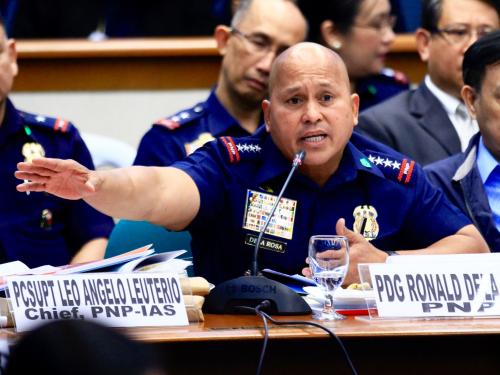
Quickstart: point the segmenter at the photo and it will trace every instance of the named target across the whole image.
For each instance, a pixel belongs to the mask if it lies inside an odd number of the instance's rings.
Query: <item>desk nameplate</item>
[[[179,280],[177,274],[165,273],[128,273],[86,273],[82,274],[47,276],[16,276],[8,278],[8,290],[17,331],[29,330],[40,324],[51,320],[68,319],[79,319],[99,321],[105,324],[116,327],[169,326],[188,325],[188,320]]]
[[[379,317],[395,318],[400,317],[412,318],[445,317],[473,317],[500,316],[500,304],[497,303],[499,294],[500,270],[497,263],[470,263],[458,262],[442,263],[433,264],[413,264],[409,263],[391,264],[368,264],[371,284],[375,292],[374,297]]]

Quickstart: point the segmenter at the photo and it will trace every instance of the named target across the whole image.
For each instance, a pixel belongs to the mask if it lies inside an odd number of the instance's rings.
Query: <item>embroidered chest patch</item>
[[[257,232],[259,232],[266,221],[278,196],[261,192],[251,190],[247,190],[246,203],[244,217],[243,228]],[[285,198],[282,198],[265,232],[267,234],[287,239],[292,239],[294,223],[297,205],[297,201]]]

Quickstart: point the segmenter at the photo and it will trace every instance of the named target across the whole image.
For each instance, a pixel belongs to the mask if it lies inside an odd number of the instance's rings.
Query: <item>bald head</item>
[[[300,171],[322,186],[337,169],[354,127],[357,122],[359,103],[359,95],[351,94],[347,70],[342,60],[334,51],[314,43],[299,43],[284,51],[275,61],[272,67],[270,77],[270,98],[262,103],[266,128],[276,146],[287,159],[291,160],[299,150],[303,150],[308,154]]]
[[[350,91],[349,77],[344,63],[340,56],[332,50],[316,43],[307,42],[303,42],[290,47],[277,57],[273,64],[270,75],[269,84],[269,95],[271,96],[274,89],[279,82],[281,74],[291,74],[298,70],[309,70],[312,72],[317,71],[319,75],[324,73],[325,77],[331,76],[335,76],[338,84],[343,85]]]

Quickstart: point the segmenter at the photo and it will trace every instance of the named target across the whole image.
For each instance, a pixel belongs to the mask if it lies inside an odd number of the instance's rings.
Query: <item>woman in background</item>
[[[360,94],[360,110],[365,109],[409,88],[408,81],[404,74],[385,67],[385,60],[395,36],[393,29],[397,18],[391,14],[391,8],[389,0],[301,0],[300,6],[309,23],[309,40],[329,47],[336,51],[343,59],[347,67],[351,83],[351,91]]]

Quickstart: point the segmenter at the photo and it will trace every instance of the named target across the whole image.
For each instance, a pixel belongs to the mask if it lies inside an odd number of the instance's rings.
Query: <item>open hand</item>
[[[48,158],[38,158],[30,162],[21,162],[17,164],[18,170],[14,173],[17,178],[25,181],[17,186],[17,190],[21,192],[26,192],[30,191],[37,192],[47,192],[62,198],[76,200],[94,194],[99,180],[96,172],[89,169],[73,160],[67,160]]]

